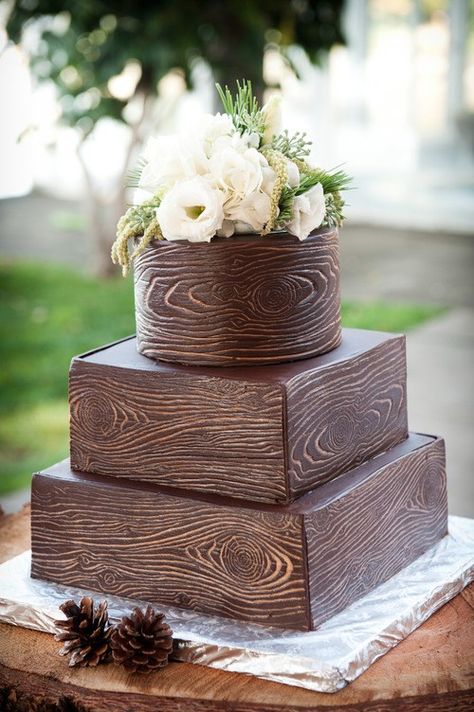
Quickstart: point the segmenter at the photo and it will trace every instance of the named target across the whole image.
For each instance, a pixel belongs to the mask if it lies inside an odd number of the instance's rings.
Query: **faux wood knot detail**
[[[283,551],[263,546],[252,537],[245,537],[234,534],[222,542],[220,549],[219,556],[222,568],[231,581],[243,581],[258,584],[259,588],[271,590],[275,585],[281,586],[291,578],[292,570],[291,560],[285,556]]]
[[[114,429],[117,419],[117,411],[112,405],[111,401],[102,394],[90,391],[85,393],[83,398],[77,403],[77,417],[80,418],[88,435],[95,438],[108,437],[113,434]]]

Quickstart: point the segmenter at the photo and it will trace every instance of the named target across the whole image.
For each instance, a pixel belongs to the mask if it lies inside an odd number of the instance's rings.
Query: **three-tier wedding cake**
[[[309,631],[402,569],[448,532],[444,444],[438,437],[407,432],[405,338],[400,335],[341,328],[340,313],[338,228],[341,222],[347,175],[311,167],[306,160],[309,148],[304,136],[279,131],[276,101],[261,109],[244,83],[235,96],[221,91],[226,113],[201,119],[187,135],[155,138],[146,149],[136,178],[140,188],[150,194],[121,218],[112,257],[126,269],[134,262],[137,335],[73,358],[70,371],[71,458],[33,476],[32,503],[32,576],[55,582],[262,624]]]

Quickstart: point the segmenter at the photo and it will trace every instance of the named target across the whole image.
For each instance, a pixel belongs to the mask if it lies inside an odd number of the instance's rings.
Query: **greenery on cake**
[[[281,129],[279,97],[274,97],[262,108],[253,94],[250,82],[237,83],[236,94],[217,86],[225,113],[198,117],[186,133],[151,138],[145,148],[138,167],[131,176],[131,185],[149,196],[142,203],[130,207],[118,223],[116,240],[112,249],[112,261],[120,264],[125,275],[131,263],[154,240],[187,240],[191,242],[208,242],[215,236],[229,237],[241,233],[254,233],[262,236],[283,230],[304,241],[315,228],[342,225],[344,202],[341,194],[349,185],[351,178],[342,170],[327,171],[310,165],[307,160],[312,146],[305,133],[298,132],[292,135]]]

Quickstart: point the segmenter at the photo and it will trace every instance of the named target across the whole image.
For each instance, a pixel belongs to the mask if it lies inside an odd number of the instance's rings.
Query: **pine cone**
[[[114,661],[123,665],[130,672],[148,673],[167,665],[169,655],[172,649],[172,631],[165,621],[163,613],[158,613],[149,605],[144,613],[138,606],[129,616],[124,616],[121,621],[115,626],[111,639],[111,646]]]
[[[56,634],[55,639],[64,642],[63,648],[59,651],[61,655],[70,655],[69,666],[93,666],[106,661],[110,654],[110,637],[113,629],[108,621],[107,602],[101,602],[94,611],[94,600],[89,597],[83,597],[78,605],[72,600],[67,601],[60,605],[60,609],[67,616],[66,620],[55,621],[56,626],[61,630]]]

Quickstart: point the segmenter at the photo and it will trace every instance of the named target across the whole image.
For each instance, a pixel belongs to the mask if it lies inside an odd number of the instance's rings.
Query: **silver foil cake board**
[[[195,612],[160,605],[178,640],[177,659],[214,668],[254,675],[261,678],[322,692],[335,692],[359,676],[376,660],[405,638],[474,579],[474,520],[457,517],[449,517],[449,535],[404,570],[325,623],[317,631],[297,632],[246,624],[222,618],[205,616]],[[47,632],[54,632],[54,620],[63,616],[57,607],[64,600],[90,594],[97,600],[107,598],[111,620],[116,620],[141,602],[50,583],[30,578],[30,552],[26,552],[0,565],[0,620],[15,625]]]

